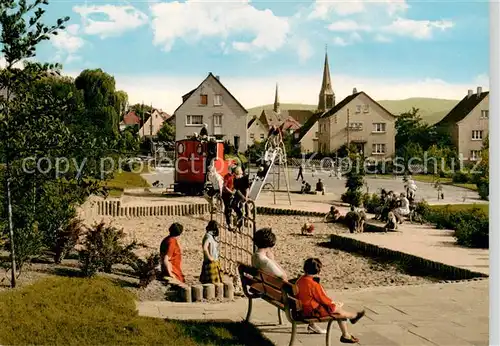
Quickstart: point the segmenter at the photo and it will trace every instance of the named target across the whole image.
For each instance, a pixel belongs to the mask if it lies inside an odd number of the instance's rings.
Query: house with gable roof
[[[119,123],[120,130],[124,130],[125,128],[133,126],[137,126],[137,128],[139,128],[141,124],[141,120],[137,114],[132,110],[131,109],[128,113],[123,116],[123,120]]]
[[[192,136],[195,132],[199,134],[205,123],[207,125],[208,133],[232,144],[240,152],[245,152],[248,146],[247,133],[247,111],[241,104],[229,91],[221,82],[219,77],[209,73],[207,77],[194,89],[182,96],[182,103],[175,111],[173,115],[175,120],[176,136],[176,140],[184,139]]]
[[[484,139],[488,138],[489,130],[489,91],[483,91],[481,87],[477,87],[477,92],[473,94],[473,90],[468,90],[468,94],[439,122],[435,126],[442,129],[450,135],[459,155],[462,155],[464,161],[471,162],[475,162],[480,157]]]
[[[145,137],[146,138],[151,138],[156,137],[157,133],[161,128],[163,124],[170,116],[166,113],[157,109],[153,109],[151,113],[148,118],[139,131],[139,137],[141,138]]]

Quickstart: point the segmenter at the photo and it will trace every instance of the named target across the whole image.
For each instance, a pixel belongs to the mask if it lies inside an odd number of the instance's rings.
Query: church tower
[[[275,95],[274,105],[273,109],[276,114],[279,114],[280,112],[280,106],[278,92],[278,84],[276,84]]]
[[[318,110],[323,112],[329,110],[335,106],[335,95],[332,88],[330,73],[328,58],[327,52],[325,52],[325,59],[324,64],[323,77],[321,89],[319,96]]]

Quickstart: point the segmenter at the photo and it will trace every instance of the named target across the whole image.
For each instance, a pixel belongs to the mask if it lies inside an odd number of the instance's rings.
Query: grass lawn
[[[43,280],[19,290],[8,291],[0,294],[0,344],[7,345],[151,345],[183,346],[208,345],[256,345],[269,346],[273,344],[261,335],[259,331],[251,324],[231,322],[188,322],[165,320],[138,316],[135,308],[134,294],[106,279],[100,278],[91,279],[56,277]]]
[[[142,173],[146,173],[150,171],[150,167],[145,167],[141,173],[127,172],[123,171],[115,173],[113,178],[105,182],[104,185],[110,188],[109,195],[111,197],[120,197],[125,189],[132,188],[150,187],[149,183],[144,179],[141,176]]]
[[[451,211],[457,212],[460,211],[467,210],[475,208],[479,208],[480,209],[488,215],[489,215],[489,204],[452,204],[450,205],[434,205],[430,206],[431,210],[436,211],[442,210],[447,208]]]

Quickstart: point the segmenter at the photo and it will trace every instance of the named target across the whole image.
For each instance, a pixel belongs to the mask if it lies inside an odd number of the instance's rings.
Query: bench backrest
[[[301,306],[300,301],[295,298],[299,290],[296,285],[264,272],[256,268],[248,266],[240,263],[238,267],[242,284],[244,293],[248,297],[259,297],[280,308],[291,314],[290,318],[294,319],[298,316],[301,310]]]

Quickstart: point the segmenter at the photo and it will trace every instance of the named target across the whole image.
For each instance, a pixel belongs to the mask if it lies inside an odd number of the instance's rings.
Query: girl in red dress
[[[300,301],[302,305],[303,318],[318,318],[332,316],[338,319],[338,323],[342,333],[340,340],[343,343],[358,343],[360,340],[348,333],[346,320],[349,319],[352,324],[357,323],[365,314],[364,310],[356,313],[345,311],[342,307],[343,303],[334,303],[326,294],[317,277],[321,273],[322,264],[320,260],[316,258],[308,258],[304,264],[304,269],[305,275],[301,276],[296,283],[299,291],[297,297]]]

